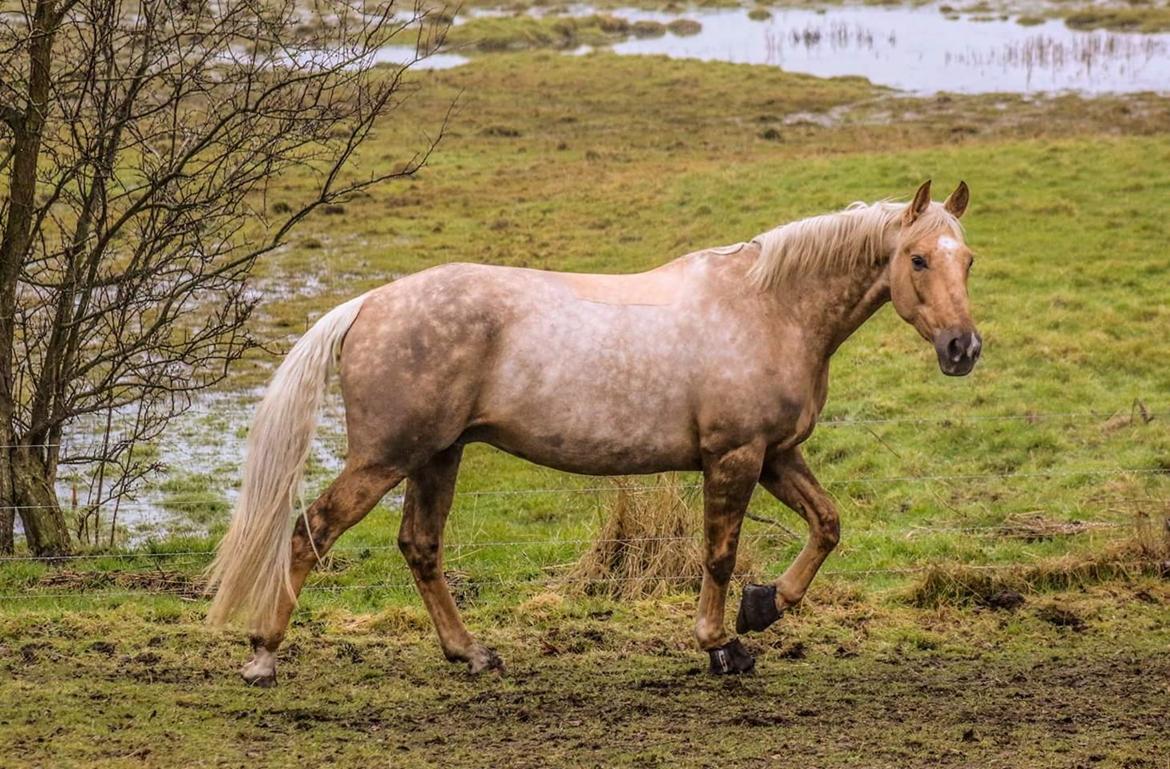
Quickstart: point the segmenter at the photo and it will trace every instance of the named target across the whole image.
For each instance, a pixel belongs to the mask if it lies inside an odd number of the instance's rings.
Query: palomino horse
[[[276,373],[257,411],[248,444],[239,504],[211,571],[213,623],[241,614],[251,619],[253,656],[241,673],[250,684],[275,683],[275,657],[304,579],[323,553],[402,479],[409,479],[398,540],[449,660],[467,662],[472,672],[501,668],[500,658],[466,631],[442,574],[442,532],[452,502],[463,446],[476,440],[545,466],[571,472],[600,475],[702,470],[705,514],[705,562],[694,635],[718,674],[748,671],[755,661],[724,627],[725,602],[743,517],[754,487],[760,484],[806,520],[811,536],[790,567],[773,584],[745,588],[735,631],[761,631],[801,599],[840,535],[835,507],[804,462],[799,446],[809,436],[826,399],[829,358],[842,343],[887,300],[936,350],[943,373],[964,376],[974,367],[982,345],[969,313],[966,283],[972,258],[958,221],[969,202],[963,182],[943,204],[932,203],[927,181],[908,204],[861,205],[781,226],[746,244],[692,253],[644,274],[593,275],[462,264],[435,267],[369,292],[330,311],[297,342]],[[330,487],[294,522],[294,504],[329,371],[336,362],[346,409],[348,452],[344,469]]]

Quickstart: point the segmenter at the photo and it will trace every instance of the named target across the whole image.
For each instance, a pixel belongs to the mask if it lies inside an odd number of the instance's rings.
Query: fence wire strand
[[[941,534],[969,534],[977,537],[1012,536],[1019,538],[1051,538],[1076,535],[1098,531],[1118,530],[1132,527],[1132,523],[1111,521],[1076,521],[1053,521],[1071,528],[1064,530],[1030,530],[1023,524],[933,526],[922,524],[892,529],[866,529],[854,532],[854,536],[879,535],[910,538]],[[540,547],[587,546],[597,544],[643,544],[690,541],[701,542],[700,535],[696,533],[687,535],[617,538],[574,538],[497,540],[450,542],[444,544],[445,551],[507,547]],[[120,560],[202,558],[210,559],[215,553],[211,550],[188,550],[182,551],[99,552],[51,556],[17,555],[0,557],[0,562],[31,562],[54,563],[85,560]],[[332,548],[327,555],[347,555],[399,550],[397,544],[348,546]],[[801,539],[786,531],[764,531],[743,536],[743,542],[795,542]]]
[[[121,598],[149,596],[173,596],[194,601],[206,598],[204,587],[194,582],[179,580],[154,579],[150,585],[176,586],[174,590],[161,590],[145,588],[141,590],[81,590],[65,592],[32,592],[0,594],[0,600],[30,600],[76,598]],[[573,577],[546,575],[546,579],[557,585],[646,581],[657,582],[688,582],[698,580],[700,576],[697,572],[693,574],[658,576]],[[828,569],[818,572],[822,576],[851,578],[883,575],[909,575],[920,574],[943,568],[946,564],[928,564],[908,567],[884,567],[849,569]],[[336,585],[309,584],[302,587],[302,592],[340,593],[354,591],[398,590],[415,587],[413,581],[399,580],[358,584]],[[1110,561],[1095,562],[1095,566],[1126,569],[1138,567],[1155,567],[1160,574],[1170,573],[1170,562],[1156,559],[1119,559]],[[508,587],[539,584],[537,579],[488,577],[469,580],[476,586]],[[974,571],[991,572],[1018,570],[1023,565],[1015,563],[999,564],[964,564],[961,568]]]
[[[927,483],[961,480],[981,480],[1023,478],[1060,478],[1086,476],[1095,477],[1118,477],[1127,475],[1170,476],[1170,468],[1088,468],[1076,470],[1049,470],[921,475],[879,476],[828,479],[821,482],[826,487],[856,484]],[[457,491],[456,498],[504,497],[609,492],[645,492],[662,490],[663,485],[652,485],[543,487],[523,489],[494,489]],[[231,504],[226,499],[212,502],[166,502],[142,508],[153,512],[159,508],[205,508]],[[56,506],[48,505],[8,506],[0,505],[0,510],[48,509]],[[702,485],[696,482],[674,485],[670,488],[693,491],[702,489]],[[134,513],[134,507],[118,506],[119,513]],[[79,506],[79,510],[113,509],[112,503],[108,508]]]

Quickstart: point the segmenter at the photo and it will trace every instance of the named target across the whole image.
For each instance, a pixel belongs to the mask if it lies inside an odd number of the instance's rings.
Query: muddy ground
[[[598,608],[559,602],[552,613],[528,605],[510,615],[472,610],[472,625],[508,658],[507,673],[476,678],[443,661],[419,613],[398,609],[379,616],[320,615],[298,623],[282,656],[278,689],[246,689],[233,675],[245,649],[240,637],[203,628],[193,607],[126,607],[102,614],[24,615],[5,619],[0,648],[0,719],[6,767],[141,766],[660,767],[1165,767],[1170,744],[1170,588],[1154,582],[1030,599],[1014,612],[825,604],[801,612],[750,642],[759,657],[756,673],[738,678],[713,678],[688,641],[688,598]]]

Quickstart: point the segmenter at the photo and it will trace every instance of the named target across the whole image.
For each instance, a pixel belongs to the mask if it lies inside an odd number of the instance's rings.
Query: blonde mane
[[[773,288],[794,275],[850,271],[861,265],[879,264],[890,256],[888,237],[899,223],[907,204],[890,201],[881,201],[871,204],[856,202],[839,212],[810,217],[783,225],[761,234],[751,241],[760,245],[760,254],[748,274],[749,280],[760,289]],[[932,203],[911,226],[906,236],[913,240],[943,228],[956,237],[963,237],[960,221],[938,203]]]

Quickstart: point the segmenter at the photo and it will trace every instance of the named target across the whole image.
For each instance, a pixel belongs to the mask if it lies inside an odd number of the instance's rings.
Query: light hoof
[[[277,682],[276,677],[275,663],[272,655],[266,652],[262,654],[258,651],[256,655],[244,665],[240,672],[241,677],[248,686],[260,688],[270,688],[275,687]]]
[[[241,677],[247,686],[258,688],[274,688],[277,684],[275,672],[273,673],[257,676],[250,676],[241,672]]]
[[[467,661],[469,672],[473,675],[478,675],[487,671],[502,673],[505,668],[504,662],[495,651],[487,647],[482,646],[478,646],[469,657]]]
[[[748,584],[743,589],[741,602],[736,621],[736,632],[741,634],[753,631],[761,631],[773,624],[781,615],[776,602],[777,593],[775,585],[758,585]]]
[[[755,665],[755,659],[742,645],[738,639],[734,639],[723,646],[708,650],[710,657],[710,673],[714,675],[735,675],[751,672]]]

